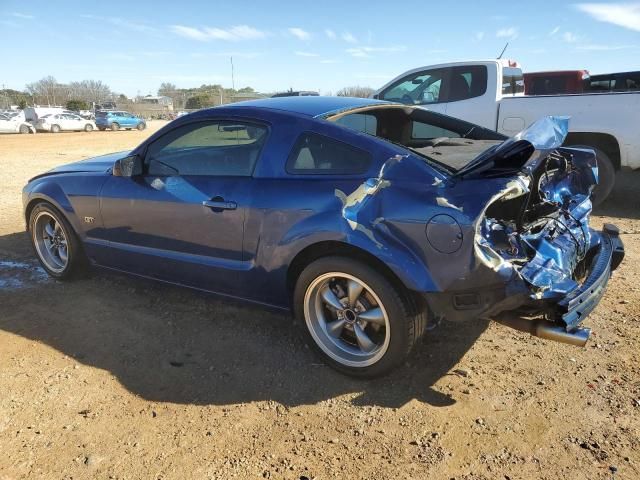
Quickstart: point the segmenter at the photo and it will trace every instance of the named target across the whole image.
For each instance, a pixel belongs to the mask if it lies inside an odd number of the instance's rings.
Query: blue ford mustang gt
[[[345,373],[365,377],[380,375],[399,365],[428,326],[444,319],[456,322],[486,317],[536,336],[584,346],[591,331],[581,323],[600,300],[612,271],[621,263],[625,251],[613,224],[598,232],[589,227],[590,195],[598,175],[593,150],[562,147],[567,131],[568,118],[546,117],[511,139],[466,122],[415,107],[366,99],[318,97],[291,97],[255,101],[202,110],[171,122],[134,149],[65,165],[31,179],[23,191],[25,220],[34,249],[43,267],[53,278],[69,279],[90,264],[293,311],[308,340],[330,365]]]

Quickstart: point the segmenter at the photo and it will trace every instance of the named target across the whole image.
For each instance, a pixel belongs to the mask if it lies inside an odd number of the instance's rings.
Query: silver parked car
[[[48,131],[52,133],[57,133],[61,131],[83,131],[89,132],[96,129],[96,125],[94,121],[85,119],[76,114],[68,113],[61,113],[59,114],[51,114],[45,115],[37,120],[36,125],[36,129],[39,131]]]

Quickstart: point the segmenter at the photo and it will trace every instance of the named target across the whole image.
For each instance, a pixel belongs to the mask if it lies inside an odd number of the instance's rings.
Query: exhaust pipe
[[[589,339],[592,330],[588,328],[579,328],[571,332],[567,332],[565,328],[557,324],[544,320],[528,320],[521,318],[502,318],[500,319],[494,319],[494,321],[508,327],[525,332],[537,337],[558,342],[577,346],[584,347]]]

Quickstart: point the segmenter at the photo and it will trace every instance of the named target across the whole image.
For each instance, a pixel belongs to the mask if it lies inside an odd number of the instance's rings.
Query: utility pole
[[[232,84],[232,88],[234,91],[235,93],[235,88],[234,71],[233,58],[231,55],[230,59],[231,63],[231,74]]]

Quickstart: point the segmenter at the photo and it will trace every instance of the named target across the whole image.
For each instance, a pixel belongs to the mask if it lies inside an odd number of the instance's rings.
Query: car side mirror
[[[142,174],[142,162],[141,158],[137,155],[132,155],[130,156],[116,160],[112,169],[112,175],[120,177],[130,177],[137,176]]]

